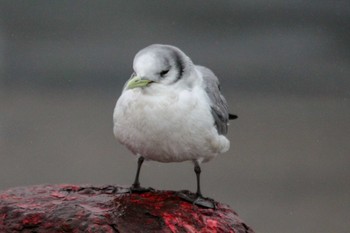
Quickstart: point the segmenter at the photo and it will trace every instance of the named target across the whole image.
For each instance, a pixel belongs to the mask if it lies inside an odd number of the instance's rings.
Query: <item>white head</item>
[[[153,83],[164,85],[171,85],[176,83],[181,80],[185,79],[192,73],[193,69],[193,64],[189,57],[188,57],[179,49],[173,46],[167,45],[154,44],[147,47],[139,51],[136,55],[134,59],[133,66],[134,72],[133,76],[129,82],[128,81],[127,88],[129,89],[137,87],[145,87]]]

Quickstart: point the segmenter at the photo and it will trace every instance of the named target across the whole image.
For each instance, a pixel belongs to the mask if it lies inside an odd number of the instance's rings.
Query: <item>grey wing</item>
[[[219,134],[225,135],[228,131],[228,127],[229,115],[228,108],[226,100],[220,91],[220,84],[218,79],[213,72],[209,69],[205,67],[201,66],[196,66],[196,68],[202,75],[204,82],[205,86],[205,90],[208,95],[211,102],[210,104],[211,108],[212,115],[214,119],[215,125],[217,129]]]

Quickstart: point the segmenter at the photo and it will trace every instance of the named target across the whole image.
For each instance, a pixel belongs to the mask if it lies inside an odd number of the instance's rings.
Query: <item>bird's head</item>
[[[162,85],[171,85],[175,83],[189,75],[192,69],[193,65],[192,61],[180,50],[174,46],[166,45],[154,44],[143,49],[137,53],[134,59],[133,66],[134,72],[131,78],[128,82],[126,88],[131,89],[139,87],[146,87],[154,83]]]

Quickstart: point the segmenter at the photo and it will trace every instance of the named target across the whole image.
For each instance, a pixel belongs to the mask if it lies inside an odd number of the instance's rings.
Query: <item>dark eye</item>
[[[160,76],[162,77],[166,75],[169,71],[170,70],[164,70],[160,72]]]

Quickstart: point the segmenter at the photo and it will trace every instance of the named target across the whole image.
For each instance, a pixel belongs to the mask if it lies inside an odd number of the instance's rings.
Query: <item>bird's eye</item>
[[[160,72],[160,76],[162,77],[166,75],[169,71],[169,68],[168,70],[164,70]]]

